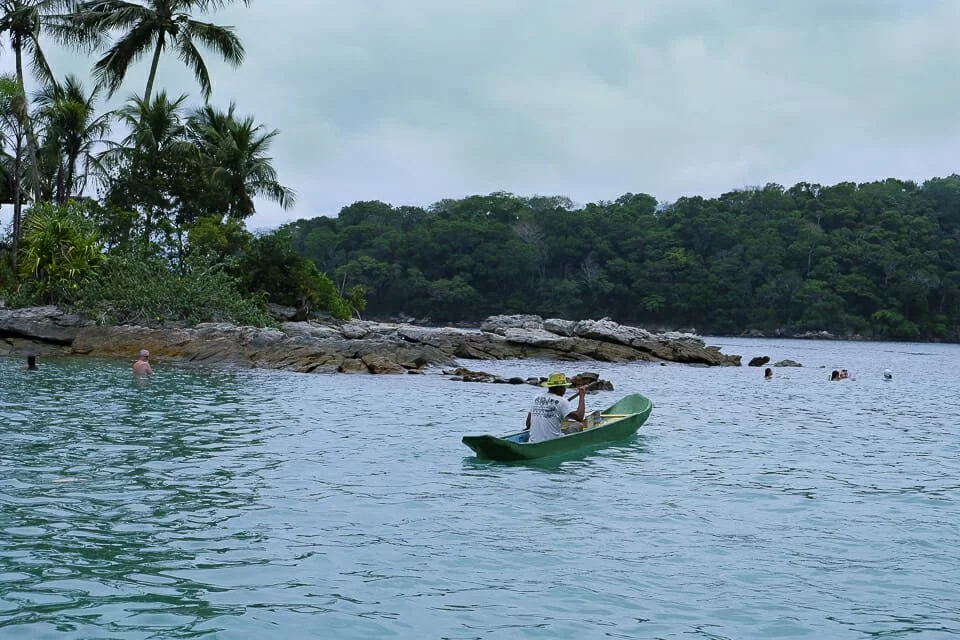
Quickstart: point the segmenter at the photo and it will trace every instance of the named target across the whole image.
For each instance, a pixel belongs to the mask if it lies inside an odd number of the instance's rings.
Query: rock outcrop
[[[65,313],[55,306],[43,306],[39,307],[12,309],[0,309],[0,336],[9,335],[24,337],[43,342],[65,345],[71,344],[82,328],[92,326],[94,322],[73,314]]]
[[[798,362],[789,359],[785,359],[774,363],[773,367],[802,367],[802,364]]]
[[[541,386],[547,379],[543,377],[512,377],[508,378],[481,371],[474,371],[464,367],[459,367],[451,371],[446,370],[442,372],[456,381],[504,384],[525,384]],[[611,382],[600,378],[598,373],[594,372],[581,372],[568,378],[572,390],[579,386],[584,386],[587,393],[594,393],[600,391],[613,391],[614,387]]]
[[[421,327],[403,323],[384,323],[356,320],[348,322],[283,322],[276,328],[259,328],[211,322],[188,328],[158,328],[99,325],[51,306],[28,309],[0,309],[0,353],[21,353],[29,346],[45,345],[70,353],[109,356],[133,357],[141,348],[148,348],[156,358],[201,364],[217,364],[290,370],[299,372],[384,373],[422,372],[426,367],[452,365],[456,359],[496,360],[522,358],[537,358],[571,361],[666,361],[713,366],[740,366],[740,356],[722,354],[718,348],[707,346],[699,336],[682,333],[653,334],[641,328],[618,324],[608,319],[575,322],[529,315],[489,317],[478,330]]]

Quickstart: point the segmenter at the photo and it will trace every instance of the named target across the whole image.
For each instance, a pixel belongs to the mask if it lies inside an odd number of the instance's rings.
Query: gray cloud
[[[301,195],[297,209],[286,213],[264,202],[249,226],[272,226],[286,220],[332,213],[355,200],[376,198],[399,204],[428,204],[442,198],[500,190],[526,194],[563,194],[581,202],[614,198],[626,192],[648,192],[665,201],[692,194],[712,195],[749,184],[866,180],[891,176],[920,179],[953,172],[960,134],[960,91],[954,81],[960,66],[960,4],[952,1],[807,0],[803,2],[626,0],[462,0],[370,0],[346,3],[333,0],[256,0],[251,8],[233,7],[209,18],[216,23],[236,25],[249,54],[239,71],[213,62],[215,104],[236,100],[239,110],[282,132],[273,151],[280,177]],[[199,93],[173,58],[164,60],[159,81],[174,92]],[[130,79],[129,91],[142,90],[144,72]],[[80,60],[61,58],[60,64],[85,69]]]

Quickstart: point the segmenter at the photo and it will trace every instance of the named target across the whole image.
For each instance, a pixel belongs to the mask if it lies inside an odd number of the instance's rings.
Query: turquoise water
[[[128,362],[77,359],[41,361],[41,371],[22,372],[18,361],[0,360],[0,633],[2,638],[783,638],[944,638],[960,635],[960,385],[955,375],[959,346],[717,339],[726,352],[800,360],[802,369],[778,369],[770,382],[756,368],[710,369],[675,365],[523,362],[463,363],[497,373],[524,375],[597,370],[618,389],[588,397],[588,408],[602,408],[630,391],[646,393],[657,406],[638,436],[578,459],[524,466],[477,462],[458,440],[466,433],[503,432],[521,423],[534,388],[452,382],[441,375],[387,377],[189,370],[155,363],[156,377],[142,384],[131,380]],[[828,383],[829,369],[851,368],[857,380]],[[880,378],[886,366],[895,371],[892,383]]]

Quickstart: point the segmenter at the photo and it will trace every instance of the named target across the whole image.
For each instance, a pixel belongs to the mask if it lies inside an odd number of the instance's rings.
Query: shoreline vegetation
[[[0,37],[9,44],[0,54],[16,58],[16,73],[0,77],[0,203],[12,207],[12,222],[0,238],[0,296],[8,309],[53,306],[105,326],[137,326],[157,331],[216,323],[278,331],[284,322],[335,321],[347,326],[372,318],[395,318],[398,324],[423,327],[479,322],[497,314],[534,314],[542,318],[608,318],[627,327],[691,327],[700,334],[960,342],[960,175],[914,182],[892,179],[863,183],[769,185],[734,190],[714,198],[684,197],[668,204],[642,192],[582,205],[562,196],[521,196],[502,192],[441,200],[425,208],[366,201],[343,207],[337,216],[295,221],[258,236],[245,225],[261,198],[292,208],[297,194],[280,182],[269,152],[278,134],[232,103],[218,107],[204,57],[210,53],[237,67],[246,55],[239,35],[230,28],[198,21],[229,2],[146,0],[139,4],[8,2],[0,16]],[[56,41],[91,57],[91,81],[56,74],[45,58],[44,47]],[[194,72],[200,100],[154,86],[158,65],[183,63]],[[151,60],[145,89],[125,84],[127,71],[139,60]],[[103,111],[100,102],[123,89],[137,91],[118,110]],[[277,316],[277,305],[293,309]]]
[[[361,285],[338,289],[314,262],[294,252],[287,233],[281,230],[257,238],[244,226],[260,198],[290,208],[297,194],[280,182],[269,151],[279,132],[242,113],[235,103],[217,106],[205,56],[214,56],[236,68],[246,56],[240,37],[232,28],[214,24],[216,10],[234,2],[152,0],[104,3],[98,0],[51,2],[6,2],[0,9],[0,36],[6,45],[0,52],[15,59],[15,73],[0,76],[0,203],[12,207],[12,221],[0,240],[0,296],[8,307],[55,305],[104,323],[152,326],[225,322],[264,327],[272,324],[267,303],[295,306],[305,319],[318,310],[344,320],[363,312],[365,301]],[[45,47],[57,42],[91,57],[91,79],[57,75],[45,56]],[[159,65],[183,64],[192,71],[201,95],[197,100],[154,85]],[[146,89],[127,86],[127,72],[141,60],[150,61]],[[102,109],[104,99],[131,88],[134,92],[118,110]]]

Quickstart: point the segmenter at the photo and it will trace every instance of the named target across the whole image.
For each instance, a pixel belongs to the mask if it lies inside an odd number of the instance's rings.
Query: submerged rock
[[[511,384],[518,384],[541,385],[548,379],[544,377],[529,377],[525,379],[520,377],[506,378],[482,371],[474,371],[463,367],[459,367],[453,370],[446,370],[442,373],[450,376],[454,381]],[[614,389],[613,384],[609,381],[600,379],[598,373],[592,372],[582,372],[582,373],[567,377],[572,390],[579,386],[586,387],[587,392],[610,391]]]
[[[785,359],[777,362],[772,365],[775,367],[802,367],[802,364],[798,362],[789,359]]]

